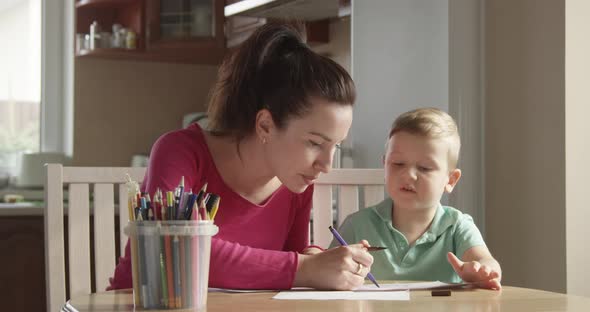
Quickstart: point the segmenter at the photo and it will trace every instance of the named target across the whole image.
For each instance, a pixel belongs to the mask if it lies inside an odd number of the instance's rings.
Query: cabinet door
[[[147,25],[146,44],[146,52],[165,57],[170,56],[176,61],[194,61],[200,63],[219,63],[225,51],[225,38],[223,30],[224,17],[223,13],[224,5],[224,0],[148,0],[146,4],[146,21]]]
[[[46,307],[44,248],[44,221],[42,216],[20,217],[2,216],[0,220],[0,272],[0,311],[45,311]]]

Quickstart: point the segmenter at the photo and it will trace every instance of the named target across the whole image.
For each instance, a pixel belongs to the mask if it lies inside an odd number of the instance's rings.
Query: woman
[[[286,289],[298,286],[314,287],[320,289],[352,289],[362,284],[373,260],[364,247],[366,243],[332,249],[324,252],[314,246],[308,246],[308,228],[314,181],[319,175],[330,170],[335,149],[348,133],[352,120],[352,106],[355,100],[354,84],[347,72],[334,62],[313,52],[305,44],[295,26],[279,23],[270,23],[258,29],[230,58],[221,65],[209,106],[209,128],[205,131],[195,124],[186,129],[170,132],[159,138],[152,148],[150,162],[143,187],[145,191],[152,193],[158,188],[171,191],[184,175],[186,187],[197,193],[204,183],[208,183],[208,191],[220,195],[222,200],[215,222],[219,227],[219,233],[212,238],[209,286],[214,287],[249,289]],[[120,261],[111,282],[111,289],[131,287],[131,271],[128,243],[124,257]]]

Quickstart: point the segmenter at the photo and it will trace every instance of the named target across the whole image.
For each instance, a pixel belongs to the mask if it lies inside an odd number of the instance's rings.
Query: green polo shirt
[[[486,245],[471,216],[451,207],[439,205],[436,212],[430,228],[410,247],[404,235],[392,226],[392,201],[389,197],[377,205],[359,211],[348,216],[338,230],[342,237],[349,243],[356,243],[365,238],[373,246],[383,246],[389,249],[371,252],[374,258],[371,272],[377,280],[418,280],[450,282],[456,283],[462,281],[447,260],[447,252],[454,252],[460,259],[466,250],[472,247]],[[338,242],[333,240],[330,247],[339,246]]]

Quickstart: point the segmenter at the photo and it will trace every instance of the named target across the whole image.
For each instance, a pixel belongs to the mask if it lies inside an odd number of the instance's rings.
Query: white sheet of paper
[[[213,292],[232,293],[254,293],[269,292],[273,292],[277,290],[254,289],[254,290],[235,289],[219,288],[215,288],[209,287],[207,292]]]
[[[221,288],[217,288],[209,287],[207,292],[212,292],[233,293],[259,293],[274,292],[278,292],[281,290],[277,289],[237,289]],[[313,288],[303,287],[295,287],[289,290],[294,291],[311,290],[315,290]]]
[[[443,288],[458,288],[464,286],[470,285],[470,283],[461,283],[457,284],[453,283],[446,283],[438,281],[433,281],[429,282],[420,282],[402,283],[380,284],[381,288],[377,288],[374,284],[366,284],[352,291],[355,292],[368,292],[391,291],[418,290],[421,290]],[[279,291],[280,290],[266,289],[253,289],[249,290],[239,289],[213,288],[211,287],[207,290],[211,292],[240,293],[250,293],[273,292]],[[313,290],[312,288],[302,287],[295,287],[290,290],[291,292],[302,291],[309,291]]]
[[[419,290],[441,288],[455,288],[463,286],[468,285],[468,283],[460,284],[446,283],[438,281],[432,282],[424,282],[402,283],[380,284],[379,288],[372,284],[366,284],[353,291],[355,292],[388,291],[413,290]]]
[[[363,291],[359,292],[353,291],[282,291],[273,297],[273,299],[286,300],[369,300],[406,301],[410,300],[410,293],[407,291],[391,291],[387,292],[379,291]]]

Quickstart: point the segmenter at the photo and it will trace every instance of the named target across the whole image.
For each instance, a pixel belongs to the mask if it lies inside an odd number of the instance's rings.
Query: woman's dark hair
[[[300,24],[274,21],[266,24],[258,29],[231,55],[225,59],[219,70],[217,80],[212,92],[208,108],[209,122],[209,130],[215,135],[234,137],[238,142],[254,131],[256,115],[261,109],[269,109],[276,127],[283,129],[291,117],[301,117],[311,108],[310,97],[317,97],[344,105],[353,105],[356,96],[355,87],[349,74],[337,63],[312,51],[304,42]]]

